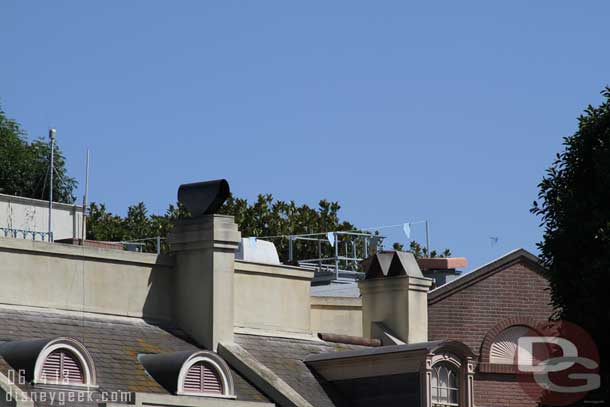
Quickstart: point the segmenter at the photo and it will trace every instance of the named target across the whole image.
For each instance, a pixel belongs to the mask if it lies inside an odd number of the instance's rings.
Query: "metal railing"
[[[302,267],[314,270],[319,275],[333,274],[335,280],[352,279],[359,277],[360,262],[368,257],[372,253],[382,248],[383,237],[375,234],[364,232],[358,232],[336,231],[337,232],[294,235],[288,236],[288,262],[296,262]],[[297,241],[313,242],[316,247],[317,257],[313,258],[299,259],[295,246]],[[332,255],[325,255],[328,251],[330,245]]]
[[[7,237],[24,239],[28,240],[53,241],[53,233],[19,229],[8,228],[0,227],[0,236]],[[37,239],[38,236],[41,239]],[[51,239],[48,238],[51,237]]]
[[[154,246],[156,254],[161,254],[161,244],[162,240],[166,240],[167,239],[160,236],[155,237],[149,238],[135,239],[127,241],[122,241],[119,243],[123,244],[125,250],[129,251],[138,252],[147,252],[148,241],[149,242],[154,240],[155,246]]]

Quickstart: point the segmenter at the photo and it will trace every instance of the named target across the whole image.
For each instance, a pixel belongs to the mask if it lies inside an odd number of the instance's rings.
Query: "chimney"
[[[412,253],[399,251],[391,251],[376,253],[362,262],[366,278],[358,283],[362,296],[363,318],[363,333],[365,337],[370,338],[377,336],[380,327],[387,327],[388,333],[405,343],[426,342],[428,337],[427,293],[433,281],[424,277]],[[385,340],[380,337],[376,339]]]
[[[438,257],[434,258],[420,258],[416,260],[424,276],[430,278],[434,279],[434,283],[433,288],[436,288],[450,282],[461,275],[461,271],[457,269],[461,269],[467,267],[467,259],[463,257],[455,257],[441,258]]]
[[[181,185],[178,194],[178,200],[191,214],[192,218],[180,220],[168,236],[170,250],[176,256],[175,277],[175,317],[180,327],[206,349],[216,351],[218,342],[233,343],[234,309],[234,258],[241,236],[233,217],[214,214],[229,195],[229,186],[225,180],[213,181]]]

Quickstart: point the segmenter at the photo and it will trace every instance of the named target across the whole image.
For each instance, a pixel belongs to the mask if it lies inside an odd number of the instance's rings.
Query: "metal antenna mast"
[[[54,151],[56,132],[52,127],[49,131],[50,145],[50,181],[49,204],[48,227],[49,238],[49,242],[53,242],[53,230],[52,215],[53,191],[54,169]]]
[[[82,226],[81,231],[82,233],[81,244],[84,245],[86,237],[86,223],[87,211],[88,197],[89,175],[90,151],[91,150],[87,149],[86,162],[86,169],[85,188],[85,192],[83,198],[83,205]]]

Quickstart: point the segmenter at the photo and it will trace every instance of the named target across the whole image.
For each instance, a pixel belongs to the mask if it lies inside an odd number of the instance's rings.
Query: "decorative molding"
[[[180,370],[178,377],[177,395],[184,395],[223,398],[235,398],[233,378],[225,362],[220,357],[213,353],[205,351],[196,352],[185,361]],[[184,383],[188,370],[195,364],[200,362],[207,363],[213,367],[220,376],[222,388],[222,395],[215,394],[199,393],[186,391],[184,388]]]
[[[83,384],[70,383],[69,386],[93,388],[97,387],[96,376],[96,372],[93,360],[86,348],[78,341],[74,339],[65,337],[61,337],[50,341],[40,352],[37,357],[34,369],[34,373],[32,383],[45,385],[49,384],[58,385],[62,385],[62,382],[52,381],[41,381],[40,378],[44,363],[51,353],[58,350],[65,349],[74,355],[78,360],[83,370]]]
[[[540,330],[536,328],[543,322],[530,317],[512,317],[501,321],[488,331],[482,343],[480,353],[478,369],[482,372],[491,373],[501,373],[510,374],[517,373],[517,370],[513,364],[508,364],[492,363],[491,358],[491,351],[492,345],[501,334],[506,330],[512,327],[518,326],[522,326],[536,333],[540,334]]]

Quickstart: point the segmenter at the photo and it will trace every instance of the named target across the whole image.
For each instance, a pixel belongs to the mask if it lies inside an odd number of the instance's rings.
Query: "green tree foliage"
[[[338,231],[357,231],[356,227],[349,222],[340,220],[338,213],[341,207],[338,203],[320,199],[317,209],[306,205],[298,205],[293,201],[275,200],[271,194],[260,194],[252,204],[245,199],[237,198],[231,195],[219,210],[219,214],[232,215],[239,226],[242,236],[273,237],[267,240],[273,241],[283,262],[288,261],[288,239],[280,236]],[[177,205],[170,205],[164,215],[151,215],[142,201],[129,207],[125,217],[110,213],[104,204],[90,203],[87,227],[87,238],[92,240],[113,241],[143,241],[145,251],[152,252],[156,250],[156,236],[163,238],[161,250],[167,252],[166,236],[178,219],[188,217],[188,213]],[[294,250],[299,259],[318,257],[317,242],[294,241]],[[428,257],[427,250],[414,240],[410,245],[410,250],[418,257]],[[333,248],[328,244],[322,244],[322,255],[329,257],[333,255]],[[452,253],[446,249],[442,253],[432,250],[429,257],[448,257]],[[395,242],[394,248],[401,251],[403,246]],[[339,235],[339,245],[346,240]]]
[[[144,244],[143,251],[150,252],[156,251],[156,236],[165,238],[177,219],[188,216],[185,210],[178,206],[170,205],[163,215],[150,214],[143,202],[130,206],[125,217],[113,214],[107,210],[106,205],[92,202],[88,208],[87,229],[87,239],[105,241],[140,241]],[[167,243],[163,238],[161,248],[162,252],[167,252]]]
[[[578,129],[575,134],[564,139],[564,150],[560,153],[539,185],[539,203],[535,202],[531,211],[540,217],[544,228],[543,241],[539,243],[541,258],[546,268],[552,291],[552,301],[556,311],[556,317],[577,323],[591,334],[597,343],[602,358],[601,367],[604,386],[602,398],[608,401],[608,376],[610,361],[610,342],[607,330],[610,319],[610,296],[608,292],[608,277],[610,270],[610,88],[606,88],[602,93],[606,100],[598,107],[589,106],[583,115],[579,117]]]
[[[250,204],[244,199],[230,196],[218,213],[234,216],[236,222],[239,226],[243,236],[276,236],[315,233],[334,231],[356,231],[355,226],[349,222],[339,220],[338,213],[341,207],[338,202],[332,202],[325,200],[320,200],[317,208],[313,208],[307,205],[298,205],[293,201],[288,202],[274,199],[271,194],[260,194],[254,203]],[[317,242],[296,241],[293,248],[300,258],[317,258]],[[276,246],[281,260],[285,262],[288,258],[288,240],[284,238],[276,238],[272,240]],[[330,257],[332,248],[328,245],[322,245],[323,254]],[[342,242],[344,238],[340,237],[338,242]]]
[[[5,113],[0,108],[0,193],[49,200],[49,171],[50,147],[47,141],[43,139],[28,141],[25,133],[17,122],[6,117]],[[54,150],[54,183],[53,200],[59,202],[72,203],[76,200],[73,194],[77,184],[76,180],[68,176],[65,166],[65,158],[56,142]]]
[[[415,258],[446,258],[451,256],[452,254],[449,249],[444,249],[441,253],[434,249],[428,254],[428,249],[416,241],[412,240],[409,245],[409,251],[412,252]],[[404,250],[404,246],[400,243],[397,242],[392,245],[395,250]]]
[[[272,236],[333,231],[350,231],[356,229],[351,223],[339,220],[338,213],[340,206],[337,202],[321,200],[317,209],[304,205],[299,206],[293,201],[288,202],[276,200],[269,194],[262,194],[251,204],[245,199],[230,196],[220,209],[218,213],[234,216],[243,236]],[[144,204],[141,202],[129,207],[125,217],[110,213],[104,204],[90,203],[87,227],[87,238],[92,240],[115,241],[133,241],[152,238],[158,236],[165,237],[178,218],[188,217],[186,211],[176,205],[170,205],[164,215],[151,215]],[[300,256],[314,257],[318,248],[300,241],[294,244]],[[288,239],[273,239],[282,260],[286,261],[288,257]],[[146,251],[154,251],[155,240],[148,240],[146,244]],[[329,247],[325,245],[326,254],[330,256]],[[161,250],[167,250],[165,242]]]

